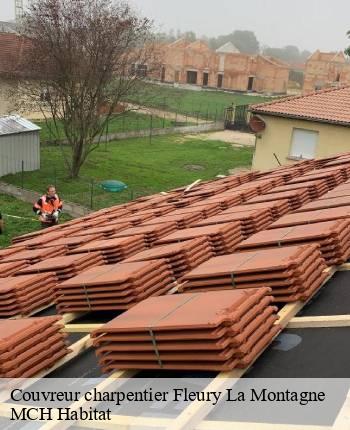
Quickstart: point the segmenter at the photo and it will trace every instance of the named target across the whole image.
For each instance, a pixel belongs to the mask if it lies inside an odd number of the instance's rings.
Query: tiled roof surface
[[[350,125],[350,87],[342,87],[344,88],[329,89],[302,96],[293,97],[280,99],[269,103],[255,105],[250,108],[252,112],[290,118],[296,118],[320,122],[333,123],[345,125]]]

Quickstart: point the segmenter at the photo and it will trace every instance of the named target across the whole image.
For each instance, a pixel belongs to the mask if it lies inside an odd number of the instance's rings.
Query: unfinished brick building
[[[281,94],[286,93],[289,74],[289,66],[277,59],[260,55],[252,55],[240,53],[230,42],[215,51],[211,50],[205,42],[198,40],[192,43],[182,39],[162,47],[162,66],[159,79],[164,82],[198,85],[204,87],[219,88],[244,92],[251,91],[264,93]]]
[[[350,85],[350,63],[348,63],[343,52],[321,52],[318,50],[310,56],[306,63],[303,92],[307,93],[322,89],[346,85]]]

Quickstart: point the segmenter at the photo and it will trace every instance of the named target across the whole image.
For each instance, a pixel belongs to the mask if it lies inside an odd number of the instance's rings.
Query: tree
[[[227,35],[221,35],[215,38],[210,38],[208,42],[211,49],[217,49],[221,46],[228,42],[232,42],[237,48],[240,52],[250,54],[255,54],[259,53],[260,46],[258,41],[253,31],[237,30]]]
[[[345,55],[350,56],[350,46],[344,50]],[[346,34],[348,39],[350,39],[350,29]]]
[[[63,129],[69,145],[61,145],[63,157],[71,178],[76,178],[82,166],[91,152],[97,148],[107,123],[122,101],[140,79],[144,79],[151,66],[156,64],[150,37],[151,21],[135,14],[126,3],[115,3],[111,0],[33,0],[23,20],[21,33],[30,40],[30,46],[16,72],[25,73],[25,81],[18,87],[17,100],[23,110],[41,111],[55,138],[59,140],[59,127]]]

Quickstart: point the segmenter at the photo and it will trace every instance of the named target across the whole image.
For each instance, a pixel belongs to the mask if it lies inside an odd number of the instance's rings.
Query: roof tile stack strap
[[[165,294],[174,287],[175,278],[173,273],[166,260],[159,259],[139,262],[122,263],[92,268],[77,276],[60,284],[56,285],[55,289],[56,305],[58,312],[63,313],[77,311],[124,310],[130,308],[139,302],[151,296],[156,296]]]
[[[242,234],[244,238],[248,237],[253,234],[264,229],[273,222],[273,218],[270,209],[259,209],[250,211],[248,210],[244,212],[230,213],[225,213],[219,214],[209,218],[197,222],[195,226],[204,226],[220,224],[231,222],[240,222],[242,231]]]
[[[54,272],[60,281],[71,278],[88,269],[89,268],[105,264],[105,261],[100,251],[96,251],[94,252],[81,254],[61,256],[50,258],[33,265],[27,267],[17,272],[17,275],[33,274],[38,273]]]
[[[2,263],[0,259],[0,278],[3,278],[12,276],[17,273],[17,271],[21,269],[26,267],[27,265],[25,262],[21,261],[14,262]]]
[[[203,218],[207,218],[211,216],[215,215],[221,212],[222,210],[221,206],[219,202],[215,202],[209,203],[202,202],[202,204],[196,204],[174,210],[171,211],[171,215],[186,214],[192,213],[197,211],[201,212]]]
[[[228,371],[236,368],[249,366],[272,341],[281,329],[276,323],[278,317],[276,313],[277,308],[271,305],[272,298],[268,295],[271,290],[267,288],[250,290],[219,291],[197,294],[173,295],[148,299],[103,326],[91,334],[99,363],[104,373],[117,369],[146,369]]]
[[[218,194],[205,200],[206,203],[219,203],[221,208],[224,210],[229,208],[233,206],[240,205],[243,201],[240,194],[233,192],[229,194],[225,193]],[[194,208],[194,204],[190,206]],[[199,203],[202,205],[203,203],[204,202]]]
[[[337,208],[322,209],[313,211],[300,212],[296,213],[288,214],[282,217],[273,223],[269,225],[268,229],[272,229],[292,226],[299,225],[309,224],[321,222],[330,221],[340,219],[345,219],[350,218],[350,205]]]
[[[69,353],[66,343],[66,334],[62,333],[63,324],[60,321],[60,317],[43,317],[14,320],[0,320],[0,378],[27,378],[35,376],[45,369],[50,368],[61,359]]]
[[[248,201],[247,204],[251,204],[271,201],[278,200],[288,200],[290,206],[292,210],[295,210],[307,203],[311,201],[307,188],[301,188],[303,189],[292,190],[288,191],[262,195],[253,198]]]
[[[187,229],[177,231],[159,240],[156,245],[168,244],[172,243],[183,242],[183,241],[200,237],[208,237],[209,242],[215,254],[218,255],[226,254],[232,252],[243,239],[242,231],[240,222],[232,222],[228,223],[201,227],[194,227]]]
[[[288,182],[288,184],[292,184],[304,182],[309,182],[307,181],[314,180],[325,179],[330,190],[331,189],[332,189],[339,185],[345,181],[344,177],[341,172],[341,171],[338,170],[337,172],[331,172],[313,171],[306,174],[302,176],[295,178],[292,180]]]
[[[107,225],[95,227],[96,228],[83,229],[79,231],[72,234],[71,237],[74,237],[89,236],[93,234],[97,234],[101,235],[105,238],[108,238],[119,232],[131,227],[131,223],[127,222],[119,223],[120,224],[115,224],[110,221]]]
[[[105,222],[105,225],[113,225],[129,223],[130,227],[139,225],[148,220],[153,219],[156,215],[153,214],[149,212],[147,213],[139,212],[141,213],[136,213],[123,217],[119,218],[117,217],[114,219],[109,219],[111,220]]]
[[[0,318],[9,318],[15,316],[27,315],[34,311],[39,309],[43,306],[50,304],[54,301],[53,289],[58,281],[54,273],[47,273],[43,274],[39,274],[2,278],[0,278]]]
[[[270,211],[273,221],[279,218],[285,214],[291,211],[291,209],[288,200],[274,200],[272,201],[259,203],[251,204],[240,205],[229,208],[222,212],[220,214],[231,213],[236,213],[243,212],[251,210],[262,210],[267,209]]]
[[[98,233],[100,234],[90,234],[79,236],[65,237],[58,239],[52,241],[52,242],[45,244],[41,245],[41,247],[49,247],[58,246],[62,245],[67,247],[68,250],[72,250],[83,245],[84,244],[100,239],[104,237],[102,233]]]
[[[272,194],[280,192],[295,190],[306,188],[308,191],[311,200],[316,199],[325,194],[329,191],[328,185],[326,180],[321,179],[313,181],[294,184],[285,185],[277,187],[268,192],[268,194]]]
[[[339,207],[344,206],[349,206],[350,204],[350,196],[343,196],[345,197],[324,198],[320,198],[317,200],[304,205],[295,211],[296,213],[301,212],[318,210],[323,209]]]
[[[350,256],[350,219],[342,219],[325,222],[267,230],[257,233],[240,244],[237,248],[239,250],[245,250],[276,247],[309,243],[318,243],[321,248],[322,255],[328,265],[342,264],[347,261]]]
[[[3,262],[11,262],[20,261],[25,262],[29,264],[35,264],[41,261],[45,260],[54,256],[59,256],[67,254],[67,246],[54,246],[56,247],[44,248],[40,249],[26,250],[13,254],[12,254],[5,258],[0,261]]]
[[[139,261],[144,261],[158,259],[166,259],[166,260],[173,271],[176,279],[180,278],[188,271],[214,256],[213,250],[209,242],[207,237],[200,237],[200,238],[189,240],[183,242],[166,245],[163,245],[138,253],[124,261],[126,262]]]
[[[177,229],[183,229],[188,228],[196,224],[196,223],[204,218],[202,211],[192,209],[191,213],[179,214],[175,214],[171,213],[160,217],[145,221],[142,225],[144,226],[149,225],[157,225],[162,223],[175,222],[177,226]]]
[[[114,235],[112,238],[129,237],[139,235],[143,235],[145,241],[146,247],[151,247],[159,240],[163,237],[177,230],[177,222],[168,222],[166,223],[162,223],[158,225],[148,225],[133,227],[124,230]]]
[[[184,275],[178,292],[197,292],[264,287],[270,287],[275,301],[283,303],[309,299],[322,285],[327,276],[325,271],[327,267],[317,244],[284,247],[236,253],[213,258]]]
[[[82,246],[71,251],[70,254],[75,254],[88,253],[92,252],[97,251],[101,252],[107,264],[114,264],[119,262],[139,252],[143,251],[146,247],[144,237],[143,235],[136,235],[138,236],[125,237],[110,239],[100,240],[91,242]]]

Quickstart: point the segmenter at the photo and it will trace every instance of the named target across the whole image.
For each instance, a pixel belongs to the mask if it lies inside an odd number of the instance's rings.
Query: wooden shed
[[[15,173],[22,171],[32,171],[40,169],[40,127],[25,119],[16,115],[0,117],[0,177],[4,176],[8,174]]]

